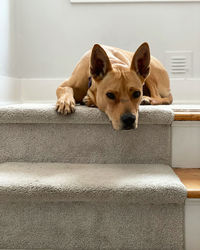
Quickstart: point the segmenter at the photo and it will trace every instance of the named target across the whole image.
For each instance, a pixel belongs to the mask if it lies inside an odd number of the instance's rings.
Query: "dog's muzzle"
[[[131,113],[125,113],[121,116],[122,128],[123,129],[127,130],[131,129],[134,129],[135,127],[136,116]]]

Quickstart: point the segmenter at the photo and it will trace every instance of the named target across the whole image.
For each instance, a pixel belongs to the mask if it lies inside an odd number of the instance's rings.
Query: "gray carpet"
[[[89,108],[85,106],[76,105],[76,112],[67,116],[60,115],[55,112],[55,105],[49,104],[16,104],[12,105],[0,106],[0,123],[62,123],[85,124],[110,124],[110,123],[106,115],[97,108]],[[170,124],[173,120],[173,113],[171,107],[168,105],[164,106],[140,106],[139,124]]]
[[[183,249],[183,223],[179,223],[184,219],[183,203],[185,199],[185,188],[169,166],[165,165],[92,165],[48,163],[6,163],[0,165],[0,248],[8,248],[71,249],[122,249],[175,249]]]
[[[173,119],[173,113],[170,108],[151,107],[141,107],[139,123],[139,127],[137,130],[121,131],[117,131],[113,130],[106,116],[96,108],[78,107],[76,113],[66,116],[57,115],[52,105],[25,105],[17,105],[0,107],[0,162],[11,161],[52,162],[85,163],[151,163],[170,164],[171,158],[171,134],[170,125]]]
[[[35,202],[28,201],[24,202],[0,202],[0,248],[9,249],[52,249],[56,250],[60,249],[71,250],[130,250],[179,250],[184,249],[184,241],[183,224],[179,222],[184,221],[183,210],[183,206],[179,204],[156,205],[152,204],[142,205],[139,204],[110,202]]]
[[[168,165],[140,164],[87,164],[42,163],[18,163],[12,162],[10,163],[4,163],[0,164],[0,201],[8,200],[13,201],[27,200],[58,201],[106,201],[131,202],[141,204],[149,204],[182,203],[185,198],[185,190],[179,179]]]
[[[173,120],[173,113],[170,106],[149,107],[140,107],[139,126],[138,130],[122,131],[114,131],[105,114],[94,108],[77,107],[76,113],[65,117],[58,115],[54,109],[54,105],[40,104],[20,104],[0,107],[0,240],[0,249],[41,249],[92,250],[156,250],[166,249],[179,250],[184,249],[184,202],[186,198],[186,190],[170,167],[171,161],[171,124]]]

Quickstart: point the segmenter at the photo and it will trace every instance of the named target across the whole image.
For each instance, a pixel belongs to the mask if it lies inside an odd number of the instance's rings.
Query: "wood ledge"
[[[187,197],[190,198],[200,198],[200,168],[173,168],[174,171],[184,185],[187,189]]]
[[[188,112],[174,111],[174,120],[177,121],[200,121],[200,111],[196,112]]]

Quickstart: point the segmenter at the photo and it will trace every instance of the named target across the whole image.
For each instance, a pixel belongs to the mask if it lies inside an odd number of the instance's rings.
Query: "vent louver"
[[[168,72],[171,78],[172,77],[182,77],[180,78],[190,77],[192,74],[192,52],[190,51],[169,51],[171,52],[166,52],[167,60],[166,64],[167,66]]]

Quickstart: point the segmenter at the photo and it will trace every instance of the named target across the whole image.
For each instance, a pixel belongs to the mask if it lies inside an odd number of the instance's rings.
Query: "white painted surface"
[[[200,121],[175,121],[172,125],[172,167],[185,168],[200,168]]]
[[[70,75],[76,64],[85,51],[92,47],[93,43],[102,43],[134,51],[144,41],[148,41],[151,48],[151,53],[159,59],[165,64],[165,51],[176,51],[189,50],[193,52],[193,69],[192,78],[188,79],[172,79],[171,84],[172,91],[175,103],[200,103],[200,70],[200,31],[199,27],[200,19],[200,6],[198,2],[179,3],[175,2],[171,3],[142,3],[92,4],[71,4],[69,0],[1,0],[0,17],[0,32],[1,36],[0,51],[0,74],[22,79],[22,90],[21,94],[23,100],[29,102],[33,101],[37,102],[50,101],[55,101],[55,97],[53,91],[57,88],[57,84],[60,79],[66,78]],[[41,80],[41,87],[39,84]]]
[[[0,17],[0,33],[1,37],[0,50],[0,74],[4,74],[4,75],[8,74],[9,70],[9,57],[10,57],[9,53],[10,47],[9,48],[10,38],[10,1],[6,0],[1,0]]]
[[[200,112],[200,104],[172,104],[171,106],[173,107],[173,111],[190,112]]]
[[[14,0],[0,0],[0,75],[9,76],[13,76],[15,71],[17,70],[16,60],[15,53],[16,44],[15,23],[15,14],[14,10],[15,8],[15,4]]]
[[[55,103],[56,101],[56,90],[59,85],[65,80],[63,79],[21,79],[21,101],[24,102],[51,102]]]
[[[20,80],[15,78],[8,77],[2,76],[0,76],[0,105],[6,104],[9,103],[17,103],[21,102],[21,87]]]
[[[200,199],[187,199],[185,205],[185,250],[199,250],[200,248]]]
[[[165,64],[165,51],[172,50],[189,50],[193,51],[193,77],[198,78],[200,75],[200,31],[199,27],[200,19],[200,6],[198,2],[179,3],[175,2],[171,3],[129,3],[107,4],[71,4],[69,0],[16,0],[15,36],[17,40],[17,57],[19,68],[15,71],[16,77],[27,78],[65,78],[70,75],[75,65],[86,50],[92,47],[93,43],[100,43],[114,46],[134,51],[143,41],[148,41],[150,45],[152,54]]]
[[[171,86],[171,91],[173,95],[173,99],[174,99],[173,103],[178,103],[185,104],[189,103],[200,104],[200,78],[194,79],[196,78],[190,79],[192,78],[186,79],[178,79],[172,78],[171,80],[170,78]]]

